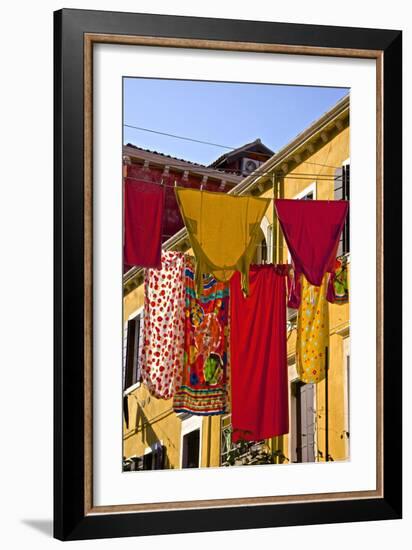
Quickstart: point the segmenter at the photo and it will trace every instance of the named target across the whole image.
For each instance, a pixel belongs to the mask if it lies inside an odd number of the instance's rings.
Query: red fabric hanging
[[[288,391],[286,333],[286,273],[290,266],[254,265],[250,267],[250,295],[246,299],[241,290],[240,275],[237,271],[230,280],[230,325],[231,353],[230,357],[231,373],[233,442],[240,439],[254,441],[288,433]]]
[[[275,199],[276,210],[297,274],[305,273],[306,278],[312,285],[320,286],[325,272],[334,273],[336,255],[340,237],[348,210],[349,203],[346,201]]]
[[[164,209],[164,187],[158,184],[125,178],[124,201],[124,222],[125,226],[124,239],[124,263],[130,266],[135,266],[161,269],[161,245]]]

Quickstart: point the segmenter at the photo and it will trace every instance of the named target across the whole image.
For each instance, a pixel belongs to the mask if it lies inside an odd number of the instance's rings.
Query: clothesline
[[[295,180],[306,180],[304,181],[313,180],[318,183],[323,182],[329,182],[334,181],[340,177],[338,176],[328,176],[312,174],[303,176],[303,174],[300,174],[296,176],[280,176],[284,179],[288,178]],[[126,179],[143,182],[150,183],[158,185],[165,187],[173,188],[178,187],[176,179],[173,184],[161,181],[152,180],[143,178],[139,178],[130,176],[125,176],[124,179]],[[201,191],[203,186],[207,185],[207,182],[201,185]],[[169,176],[164,176],[165,179]],[[181,186],[181,183],[178,184]]]

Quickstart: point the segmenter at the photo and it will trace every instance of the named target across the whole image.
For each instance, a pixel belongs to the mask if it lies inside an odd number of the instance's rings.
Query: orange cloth
[[[199,295],[202,288],[202,275],[210,273],[217,279],[224,282],[229,281],[235,271],[242,273],[241,284],[243,291],[247,296],[249,289],[249,268],[257,245],[261,238],[259,230],[262,219],[271,202],[271,198],[265,199],[248,196],[235,196],[219,193],[182,188],[176,188],[176,195],[197,262],[196,269],[196,287]]]
[[[328,303],[326,298],[329,274],[325,274],[320,287],[314,286],[309,283],[302,273],[302,297],[300,306],[298,311],[297,330],[296,352],[297,368],[299,376],[302,382],[307,383],[317,383],[324,379],[325,375],[325,349],[328,345],[329,341],[329,320]]]

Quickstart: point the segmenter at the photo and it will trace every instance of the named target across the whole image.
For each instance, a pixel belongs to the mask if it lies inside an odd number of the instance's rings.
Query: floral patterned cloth
[[[187,257],[185,272],[185,329],[183,382],[181,388],[175,393],[173,406],[176,412],[187,412],[197,415],[214,415],[226,412],[227,406],[227,366],[229,287],[227,283],[217,281],[212,275],[203,275],[203,289],[201,294],[198,298],[195,291],[195,283],[194,264],[191,258]]]
[[[144,327],[142,357],[142,379],[153,396],[164,399],[171,399],[182,381],[184,331],[184,307],[185,299],[184,276],[184,256],[181,252],[162,251],[162,270],[150,269],[145,270],[144,287],[145,291],[144,308]]]
[[[325,375],[325,349],[328,345],[329,337],[329,320],[328,303],[326,297],[329,275],[327,274],[323,277],[322,285],[318,287],[310,284],[304,275],[301,275],[302,294],[301,303],[298,311],[297,330],[296,352],[297,368],[300,380],[305,383],[317,383],[324,379]]]
[[[333,283],[334,283],[334,303],[347,303],[349,300],[348,275],[347,259],[348,258],[344,257],[336,260],[335,265],[335,271]]]

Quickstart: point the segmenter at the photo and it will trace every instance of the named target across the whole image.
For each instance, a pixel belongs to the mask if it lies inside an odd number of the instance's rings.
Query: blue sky
[[[279,85],[209,82],[130,78],[124,78],[124,123],[150,129],[233,147],[238,147],[259,138],[272,150],[277,151],[331,107],[350,90],[343,88],[329,88]],[[199,144],[124,127],[124,143],[132,143],[138,146],[203,164],[209,164],[228,149]]]

